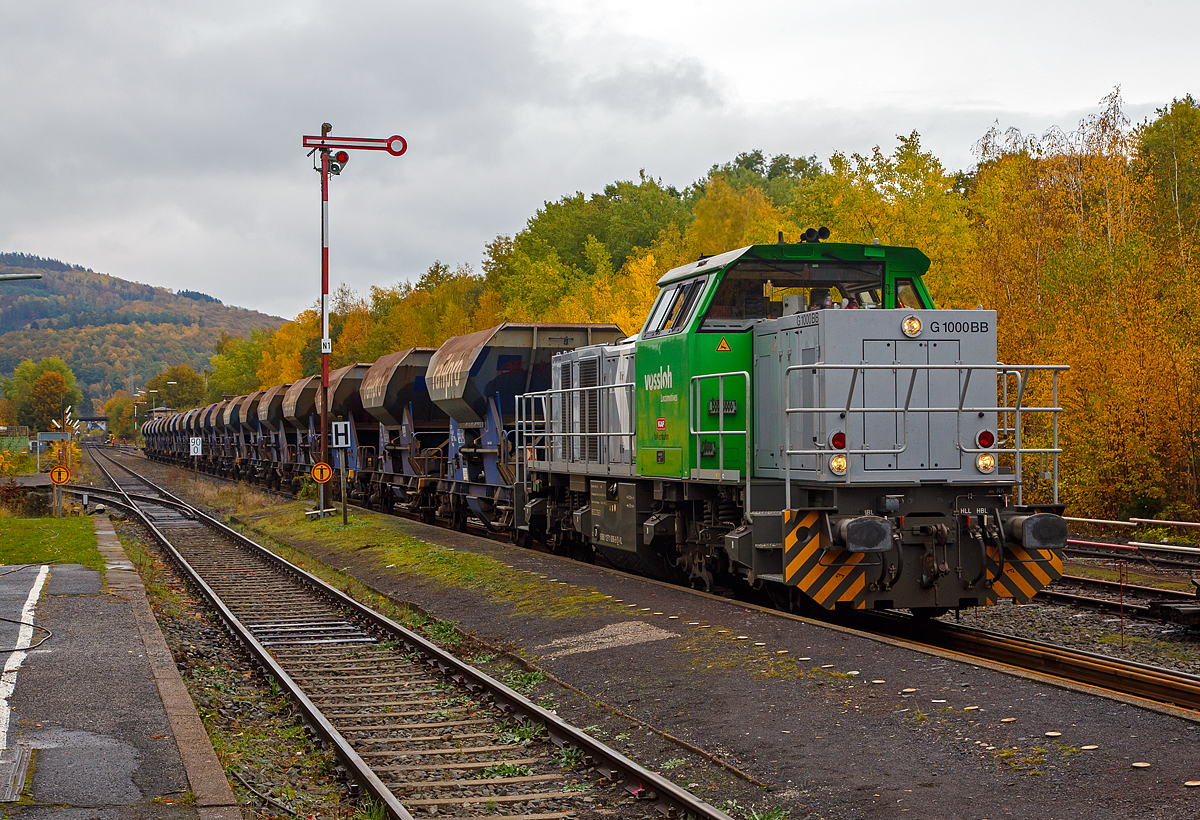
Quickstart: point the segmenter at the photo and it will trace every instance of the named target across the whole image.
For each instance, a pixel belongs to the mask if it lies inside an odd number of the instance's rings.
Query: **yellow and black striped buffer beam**
[[[1012,598],[1021,603],[1027,603],[1042,589],[1061,577],[1064,571],[1061,552],[1053,549],[1030,549],[1014,544],[1009,544],[1005,546],[1003,568],[1001,573],[996,548],[990,546],[988,550],[988,577],[993,581],[987,596],[987,604],[994,604],[998,598]]]
[[[823,535],[827,530],[821,519],[822,513],[816,511],[784,510],[784,572],[786,583],[797,587],[809,597],[826,609],[833,609],[839,602],[846,603],[857,609],[865,609],[866,567],[860,566],[865,554],[831,550],[827,536]]]

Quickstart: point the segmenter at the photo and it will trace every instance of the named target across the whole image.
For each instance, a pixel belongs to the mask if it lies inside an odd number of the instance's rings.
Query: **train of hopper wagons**
[[[471,520],[524,546],[535,542],[585,559],[600,554],[614,566],[703,588],[763,593],[785,610],[906,608],[923,615],[1029,597],[1060,576],[1067,531],[1058,500],[1058,382],[1062,366],[999,364],[994,310],[937,310],[922,280],[930,260],[912,247],[821,242],[829,233],[809,230],[803,242],[747,246],[676,268],[660,278],[658,296],[642,330],[628,338],[613,324],[510,323],[451,339],[438,348],[412,348],[332,371],[325,397],[319,374],[193,410],[160,414],[141,427],[148,457],[217,475],[296,492],[320,456],[320,413],[326,399],[332,419],[350,422],[350,447],[330,450],[335,471],[346,467],[348,496],[355,504],[463,529]],[[189,440],[202,438],[201,456],[190,456]]]

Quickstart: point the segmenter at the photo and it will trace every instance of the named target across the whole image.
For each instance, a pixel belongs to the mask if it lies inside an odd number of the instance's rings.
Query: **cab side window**
[[[925,307],[915,286],[911,279],[900,279],[896,285],[896,305],[899,308],[918,309],[924,309]]]
[[[685,281],[671,285],[664,289],[647,322],[643,336],[648,337],[677,333],[685,328],[698,301],[707,280],[702,278]]]

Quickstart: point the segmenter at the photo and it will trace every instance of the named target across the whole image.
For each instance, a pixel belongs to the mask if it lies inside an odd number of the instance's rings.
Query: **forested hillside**
[[[920,247],[933,261],[926,282],[941,307],[997,309],[1001,360],[1007,363],[1062,363],[1071,365],[1057,400],[1066,409],[1061,430],[1064,499],[1075,514],[1200,516],[1200,265],[1200,107],[1190,95],[1176,100],[1143,124],[1128,123],[1116,91],[1072,131],[1055,128],[1040,136],[995,127],[976,144],[977,166],[961,171],[947,170],[914,133],[866,155],[833,154],[828,160],[747,152],[681,191],[644,174],[638,181],[613,182],[602,193],[570,195],[544,205],[515,236],[499,236],[484,249],[482,271],[436,263],[415,283],[336,293],[331,321],[335,367],[413,345],[429,345],[504,321],[614,321],[628,332],[637,332],[655,297],[657,279],[672,267],[747,244],[797,240],[807,226],[829,226],[834,240]],[[214,375],[227,392],[241,392],[318,372],[317,317],[308,311],[276,331],[232,343],[213,359]],[[1026,395],[1026,402],[1050,404],[1050,395]]]
[[[0,377],[10,377],[22,360],[60,356],[74,372],[87,409],[92,398],[102,402],[117,389],[127,387],[131,380],[135,388],[166,367],[187,363],[203,371],[222,336],[247,336],[253,328],[277,329],[283,320],[251,310],[226,306],[212,297],[195,291],[178,292],[131,282],[54,260],[18,253],[0,253],[0,274],[39,270],[43,279],[0,282]]]

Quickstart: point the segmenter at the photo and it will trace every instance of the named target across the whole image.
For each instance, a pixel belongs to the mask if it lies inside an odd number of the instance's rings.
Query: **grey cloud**
[[[613,71],[602,75],[585,77],[578,84],[580,97],[611,109],[650,119],[662,119],[682,104],[691,103],[719,108],[725,104],[722,96],[702,65],[693,59],[662,64],[619,66]]]
[[[756,110],[738,103],[738,77],[717,73],[699,50],[665,49],[645,37],[597,34],[582,44],[558,32],[548,8],[489,2],[204,3],[87,2],[32,3],[0,0],[0,143],[10,160],[0,178],[0,248],[48,255],[156,285],[197,288],[230,302],[289,316],[312,303],[318,291],[320,189],[299,140],[329,120],[337,133],[365,136],[405,135],[411,148],[403,158],[359,153],[331,188],[332,278],[359,288],[411,279],[435,260],[477,263],[487,240],[519,229],[544,201],[637,176],[639,168],[682,187],[712,166],[750,148],[804,155],[894,146],[894,135],[919,129],[927,146],[953,168],[971,164],[970,146],[996,117],[1029,130],[1075,123],[1077,116],[1008,115],[999,105],[860,106],[793,99]],[[1083,106],[1107,92],[1106,80],[1079,101]]]

